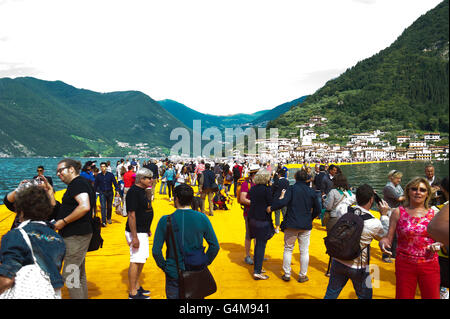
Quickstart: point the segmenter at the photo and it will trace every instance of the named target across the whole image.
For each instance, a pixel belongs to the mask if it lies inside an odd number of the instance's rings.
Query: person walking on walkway
[[[405,192],[405,206],[400,206],[391,213],[388,235],[379,242],[380,249],[385,253],[392,254],[391,250],[394,233],[397,233],[397,257],[395,261],[396,287],[396,299],[414,299],[418,283],[421,293],[422,299],[440,299],[440,269],[437,251],[440,250],[441,243],[437,243],[431,238],[427,232],[427,226],[435,215],[435,211],[429,208],[429,202],[432,196],[432,190],[429,184],[425,178],[417,177],[412,180],[406,185]]]
[[[112,173],[107,171],[107,165],[104,161],[100,165],[101,172],[96,175],[94,185],[94,191],[99,193],[100,199],[101,210],[102,222],[103,227],[106,227],[106,223],[111,224],[112,212],[112,205],[114,194],[113,185],[116,192],[119,192],[119,187],[115,177]]]
[[[350,191],[350,187],[345,176],[341,173],[334,176],[333,181],[333,187],[328,194],[324,205],[326,210],[325,212],[324,221],[326,227],[327,235],[336,223],[338,219],[342,216],[342,210],[347,213],[347,207],[352,205],[356,202],[356,198],[354,194]],[[330,257],[328,264],[327,270],[325,275],[329,277],[331,264],[331,259]]]
[[[57,164],[57,175],[63,183],[67,184],[67,189],[63,196],[61,204],[56,217],[55,228],[63,238],[66,246],[66,254],[64,260],[64,265],[62,274],[70,295],[70,299],[88,299],[87,279],[85,265],[86,254],[90,243],[93,231],[92,224],[92,214],[95,203],[95,193],[89,181],[80,176],[81,163],[72,159],[64,159]]]
[[[144,266],[149,255],[149,238],[152,234],[150,229],[154,214],[150,199],[147,197],[146,190],[152,183],[153,174],[149,169],[141,168],[136,173],[136,177],[135,184],[129,190],[126,199],[127,203],[128,217],[126,225],[125,234],[130,251],[130,264],[128,272],[129,288],[129,299],[150,299],[146,295],[151,292],[144,289],[140,284],[140,277]]]
[[[270,178],[270,172],[265,169],[261,169],[256,174],[254,178],[255,186],[251,188],[249,192],[250,202],[250,206],[248,214],[248,221],[250,238],[255,238],[254,267],[254,271],[253,278],[256,280],[265,280],[269,278],[268,276],[262,273],[262,269],[267,241],[273,237],[275,231],[271,215],[272,195],[271,189],[268,185]]]
[[[200,270],[212,263],[219,252],[220,246],[210,220],[202,213],[191,209],[191,204],[194,197],[194,191],[192,187],[186,184],[181,184],[174,188],[174,202],[176,210],[170,215],[174,233],[177,242],[175,248],[172,242],[168,243],[167,224],[168,215],[163,216],[159,221],[155,233],[152,254],[159,268],[164,271],[166,278],[166,293],[167,299],[179,299],[179,287],[177,265],[176,267],[174,248],[176,249],[180,267],[183,270]],[[186,252],[193,253],[198,257],[194,262],[186,257]],[[162,251],[164,242],[168,248],[165,259]],[[208,248],[205,254],[203,245],[204,239],[208,244]]]
[[[391,170],[388,174],[388,178],[389,180],[383,189],[383,198],[388,204],[391,209],[399,207],[405,199],[405,195],[400,183],[402,182],[403,173],[399,171],[395,170]],[[392,254],[382,253],[382,260],[387,263],[391,263],[392,262],[391,258],[396,258],[397,239],[397,235],[394,234],[391,250]],[[382,222],[386,232],[388,231],[389,225],[389,220],[392,210],[390,210],[387,216],[383,218]]]
[[[320,214],[321,204],[315,192],[307,183],[308,176],[306,170],[298,170],[295,175],[296,183],[288,188],[282,195],[280,199],[275,198],[272,207],[272,211],[287,206],[285,220],[286,230],[285,228],[283,263],[283,268],[284,274],[281,278],[285,281],[289,281],[291,276],[291,262],[293,250],[295,246],[295,243],[298,239],[300,252],[300,271],[298,281],[302,283],[308,281],[307,273],[309,264],[309,250],[310,238],[312,227],[312,221]]]
[[[356,294],[359,299],[372,299],[372,291],[369,266],[370,246],[373,239],[380,240],[386,234],[379,219],[374,218],[371,212],[369,211],[374,203],[375,192],[371,186],[365,184],[357,188],[356,197],[357,205],[353,208],[360,211],[360,216],[364,219],[364,224],[361,235],[359,245],[361,249],[361,255],[353,260],[343,260],[332,258],[329,282],[324,299],[337,299],[340,293],[349,279],[352,281]],[[381,214],[385,216],[390,208],[385,201],[381,201],[378,205]]]
[[[174,187],[175,180],[176,174],[175,169],[174,171],[173,165],[174,164],[170,163],[164,174],[162,178],[166,180],[169,196],[169,200],[171,203],[172,199],[172,195]]]
[[[251,247],[251,241],[248,222],[248,214],[250,207],[251,203],[250,199],[249,194],[250,189],[256,185],[254,182],[254,176],[260,169],[259,165],[252,165],[249,169],[249,175],[247,179],[242,182],[239,195],[239,202],[243,208],[243,215],[245,223],[245,256],[244,261],[246,264],[253,265],[253,261],[250,255]]]
[[[214,214],[214,209],[213,200],[215,193],[218,189],[217,190],[217,185],[215,182],[215,176],[214,172],[209,168],[211,168],[209,163],[205,163],[205,169],[202,174],[202,180],[203,180],[201,193],[202,205],[202,212],[206,214],[205,204],[205,200],[207,196],[208,197],[209,209],[209,216],[213,216]]]
[[[287,189],[289,186],[289,181],[287,178],[288,170],[282,168],[277,171],[274,177],[274,182],[272,186],[273,199],[274,198],[279,198],[281,195],[282,191]],[[275,233],[279,233],[281,221],[281,216],[284,220],[286,212],[286,207],[283,207],[283,208],[275,211]]]

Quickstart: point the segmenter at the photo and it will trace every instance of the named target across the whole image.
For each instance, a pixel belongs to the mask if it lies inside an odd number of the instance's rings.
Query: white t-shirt
[[[370,245],[373,239],[379,240],[385,235],[385,231],[382,225],[380,219],[372,218],[364,221],[364,227],[361,236],[360,246],[362,250],[364,248],[368,245]],[[361,269],[361,257],[362,259],[362,268],[365,268],[368,264],[368,250],[364,249],[361,254],[361,256],[351,261],[342,260],[335,258],[335,260],[349,267],[357,269]],[[373,215],[367,210],[359,206],[355,206],[355,208],[359,208],[365,214],[369,214],[373,217]]]

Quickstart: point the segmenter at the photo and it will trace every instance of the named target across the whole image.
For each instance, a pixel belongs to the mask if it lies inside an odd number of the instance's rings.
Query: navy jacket
[[[321,182],[321,191],[326,195],[330,192],[333,187],[333,183],[332,179],[331,179],[329,174],[328,173],[324,176],[322,177]]]
[[[202,174],[203,174],[203,184],[202,188],[206,190],[206,189],[210,189],[212,188],[214,183],[215,183],[215,175],[213,171],[209,170],[205,170]]]
[[[155,163],[151,163],[149,164],[143,166],[143,167],[148,169],[152,171],[153,175],[153,179],[157,179],[159,178],[158,167]]]
[[[305,230],[312,230],[312,221],[321,213],[321,204],[315,192],[309,185],[302,181],[300,181],[288,187],[283,200],[279,200],[278,197],[275,198],[272,206],[272,211],[277,210],[287,205],[287,210],[285,218],[287,228],[291,228]]]
[[[263,221],[268,221],[272,222],[271,215],[266,212],[267,207],[272,205],[272,193],[270,187],[263,185],[259,184],[252,187],[249,192],[249,195],[251,203],[249,211],[248,216],[253,219]]]
[[[289,186],[289,180],[286,178],[279,178],[277,182],[272,185],[272,189],[273,197],[275,198],[279,198],[283,189],[287,189]]]
[[[117,182],[114,175],[110,172],[106,172],[104,176],[100,171],[95,178],[94,187],[95,192],[102,193],[102,192],[111,191],[113,190],[112,185],[114,184],[115,189],[119,189]]]

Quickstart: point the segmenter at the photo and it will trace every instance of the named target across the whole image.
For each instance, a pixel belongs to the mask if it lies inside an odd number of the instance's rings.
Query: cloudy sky
[[[191,0],[73,0],[0,0],[0,77],[31,76],[46,80],[61,80],[76,87],[101,92],[136,90],[144,92],[156,100],[173,99],[201,112],[215,114],[250,113],[270,108],[314,92],[325,84],[327,80],[336,77],[355,64],[387,47],[420,16],[439,4],[440,0]]]

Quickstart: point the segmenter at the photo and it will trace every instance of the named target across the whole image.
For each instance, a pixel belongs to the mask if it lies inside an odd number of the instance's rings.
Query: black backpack
[[[327,250],[326,253],[332,257],[343,260],[352,260],[360,256],[362,250],[360,247],[360,241],[362,232],[364,225],[364,221],[374,217],[369,214],[362,214],[360,209],[349,206],[346,214],[339,218],[335,225],[330,230],[327,237],[324,238],[325,244]]]

